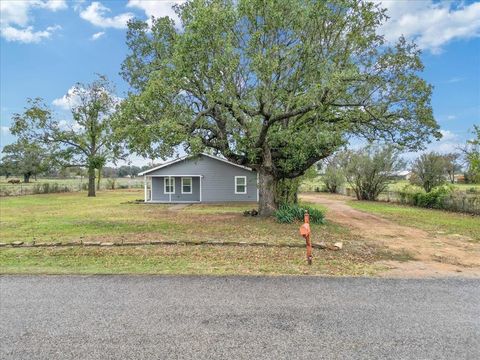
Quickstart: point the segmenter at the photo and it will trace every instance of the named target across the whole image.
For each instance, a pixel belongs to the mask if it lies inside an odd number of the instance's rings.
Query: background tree
[[[36,177],[40,173],[46,170],[48,166],[48,161],[49,155],[47,150],[38,143],[28,141],[23,139],[19,139],[14,143],[5,146],[3,150],[4,155],[2,161],[6,169],[9,169],[10,173],[18,175],[22,175],[25,183],[29,183],[32,176]]]
[[[449,154],[442,155],[442,156],[444,163],[444,168],[446,175],[451,183],[453,184],[455,181],[455,174],[459,173],[462,169],[462,167],[460,163],[460,159],[461,155],[458,153],[447,153]]]
[[[2,158],[1,160],[0,158],[0,175],[5,176],[6,180],[7,179],[13,174],[12,164],[8,161],[4,161],[6,160]]]
[[[51,110],[39,99],[28,99],[29,106],[23,114],[15,114],[13,118],[14,124],[12,128],[12,134],[17,135],[20,139],[28,141],[38,141],[55,147],[54,158],[64,166],[76,166],[88,168],[88,196],[95,196],[95,170],[102,168],[107,161],[113,161],[121,156],[121,148],[112,140],[111,115],[115,107],[116,99],[112,85],[104,76],[100,76],[90,84],[76,84],[73,90],[69,95],[71,99],[71,110],[73,121],[70,125],[67,125],[53,114]]]
[[[376,200],[382,191],[386,190],[392,173],[403,168],[404,162],[399,158],[400,153],[391,146],[377,147],[379,146],[368,146],[368,147],[355,151],[350,150],[345,152],[342,158],[341,166],[343,167],[346,180],[355,193],[358,200]]]
[[[283,179],[292,179],[301,175],[315,163],[336,151],[352,134],[370,139],[387,139],[412,150],[421,148],[430,135],[440,136],[430,105],[431,87],[417,75],[424,69],[417,48],[401,38],[395,46],[389,46],[377,30],[386,19],[385,11],[371,2],[354,0],[338,0],[334,1],[192,0],[176,8],[181,23],[176,27],[170,18],[153,19],[151,24],[134,19],[128,23],[127,44],[130,51],[122,66],[122,75],[132,88],[132,92],[123,105],[117,121],[119,139],[125,139],[131,149],[144,157],[172,157],[180,145],[190,154],[209,148],[235,163],[251,167],[259,172],[260,214],[269,215],[278,205],[276,186]]]
[[[425,153],[418,157],[414,162],[411,170],[413,175],[410,178],[410,182],[416,185],[423,187],[426,192],[430,192],[435,187],[444,184],[446,180],[445,167],[445,162],[443,156],[435,152],[428,152],[430,153]]]
[[[324,173],[322,177],[326,190],[331,193],[337,193],[341,187],[345,183],[345,179],[343,171],[341,164],[341,153],[338,153],[326,159],[324,163]]]
[[[476,183],[480,183],[480,125],[474,125],[474,128],[472,132],[473,138],[467,141],[466,145],[461,149],[464,155],[467,166],[466,179],[469,182]]]

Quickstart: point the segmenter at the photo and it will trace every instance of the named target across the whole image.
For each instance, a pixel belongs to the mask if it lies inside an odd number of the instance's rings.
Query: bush
[[[324,216],[323,212],[315,208],[308,206],[304,205],[292,204],[285,204],[281,205],[277,211],[275,211],[274,215],[276,219],[279,223],[292,223],[295,221],[303,221],[306,209],[310,215],[310,222],[316,224],[324,224]]]
[[[41,184],[36,184],[33,186],[32,193],[35,194],[41,194],[56,193],[69,192],[72,190],[66,185],[61,185],[57,183],[45,183]]]
[[[451,186],[439,186],[427,193],[417,193],[413,195],[414,201],[414,205],[421,207],[429,208],[444,209],[445,207],[445,199],[450,196],[453,190]]]

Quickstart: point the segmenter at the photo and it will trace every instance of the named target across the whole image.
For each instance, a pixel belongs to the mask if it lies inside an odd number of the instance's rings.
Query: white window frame
[[[164,180],[164,194],[175,194],[175,178],[173,177],[165,177]],[[167,192],[167,179],[170,179],[171,183],[169,181],[169,185],[172,186],[173,186],[173,192]]]
[[[193,192],[193,182],[192,177],[182,177],[181,180],[181,194],[192,194]],[[185,180],[188,179],[190,180],[190,191],[188,192],[184,192],[184,180]]]
[[[247,194],[247,177],[245,176],[235,176],[235,194]],[[238,192],[237,189],[238,185],[242,186],[243,185],[245,189],[244,192]],[[244,184],[238,184],[238,179],[239,179],[242,178],[244,179]]]

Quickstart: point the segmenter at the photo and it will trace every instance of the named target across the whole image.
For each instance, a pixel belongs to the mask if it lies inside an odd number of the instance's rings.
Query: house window
[[[181,182],[182,188],[182,194],[192,194],[192,178],[190,177],[184,177],[186,178],[182,178]]]
[[[165,177],[164,180],[164,193],[167,194],[174,194],[175,192],[175,178],[167,177]]]
[[[235,176],[235,194],[246,194],[247,192],[247,187],[246,176]]]

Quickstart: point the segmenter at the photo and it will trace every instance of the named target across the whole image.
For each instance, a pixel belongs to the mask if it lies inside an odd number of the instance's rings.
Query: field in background
[[[308,192],[323,191],[324,187],[324,183],[320,175],[318,177],[311,179],[307,179],[302,182],[300,189],[303,192]],[[410,182],[407,180],[392,180],[389,184],[387,190],[392,192],[401,191],[406,185],[410,185]],[[469,190],[477,191],[480,195],[480,184],[468,184],[456,183],[451,185],[455,188],[461,191],[471,191]],[[412,189],[422,190],[419,186],[411,185]],[[352,190],[351,189],[348,184],[345,184],[344,188]]]
[[[16,196],[37,194],[85,191],[87,190],[88,182],[88,178],[71,178],[63,179],[39,178],[35,181],[32,177],[29,183],[12,184],[8,183],[8,179],[1,177],[0,180],[0,197],[5,196]],[[143,178],[102,178],[100,182],[100,189],[102,190],[115,188],[118,189],[143,188]]]

